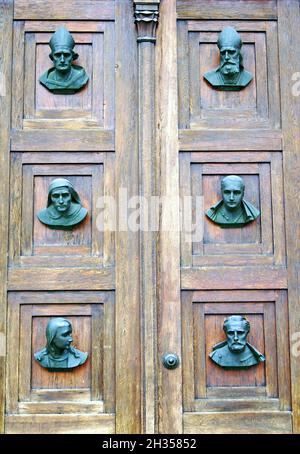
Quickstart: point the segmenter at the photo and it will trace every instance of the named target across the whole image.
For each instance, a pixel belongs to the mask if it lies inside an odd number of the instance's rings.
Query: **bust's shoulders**
[[[41,366],[45,367],[49,367],[49,358],[45,348],[43,348],[43,349],[35,353],[34,354],[34,358],[39,362]]]
[[[239,81],[239,85],[243,86],[244,87],[248,85],[251,81],[253,79],[253,75],[248,71],[244,69],[241,72],[240,78]]]
[[[71,368],[76,367],[80,365],[84,364],[88,357],[88,353],[87,352],[83,352],[79,350],[74,347],[71,347],[73,348],[69,351],[68,358],[68,367]]]
[[[49,222],[48,209],[49,208],[45,208],[41,210],[37,213],[37,215],[38,219],[43,223],[47,223]]]
[[[203,77],[206,80],[213,86],[219,86],[222,82],[220,78],[219,72],[217,67],[217,69],[212,70],[205,73]]]

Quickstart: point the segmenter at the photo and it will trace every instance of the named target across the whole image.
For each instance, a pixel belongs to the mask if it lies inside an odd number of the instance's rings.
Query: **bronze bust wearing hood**
[[[51,49],[49,56],[55,66],[45,72],[40,78],[40,83],[46,87],[50,91],[55,94],[74,94],[84,86],[86,85],[89,79],[84,69],[80,66],[71,63],[78,58],[78,54],[74,52],[75,41],[72,36],[66,28],[60,26],[56,31],[51,38],[49,45]]]
[[[87,210],[82,206],[80,198],[78,194],[69,180],[62,178],[57,178],[50,183],[48,195],[47,207],[39,212],[37,215],[40,221],[49,227],[53,229],[70,230],[84,219],[87,214]]]
[[[70,346],[73,341],[72,334],[72,326],[70,322],[63,318],[53,318],[48,323],[46,329],[46,337],[47,343],[45,348],[35,353],[34,356],[41,366],[48,369],[50,371],[66,371],[71,370],[83,364],[87,360],[88,354]]]

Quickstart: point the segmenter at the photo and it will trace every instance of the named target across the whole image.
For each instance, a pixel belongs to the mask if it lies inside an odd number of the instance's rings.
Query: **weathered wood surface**
[[[114,131],[88,130],[74,130],[59,130],[55,131],[43,130],[35,130],[13,131],[11,139],[11,151],[55,151],[59,150],[64,151],[114,151]]]
[[[141,365],[140,334],[139,249],[139,232],[133,232],[127,226],[125,231],[117,231],[116,236],[116,367],[116,432],[121,433],[139,433],[141,429]],[[138,133],[137,52],[135,28],[133,18],[132,2],[128,0],[116,0],[116,40],[117,44],[116,55],[116,178],[118,187],[128,188],[128,198],[139,194],[139,186],[138,173],[139,169],[138,156]]]
[[[300,260],[300,206],[299,201],[300,185],[299,181],[300,163],[299,147],[300,143],[300,131],[299,126],[300,110],[299,95],[293,95],[293,88],[292,75],[299,72],[298,64],[300,57],[300,38],[298,33],[300,21],[299,1],[294,0],[278,1],[278,35],[280,66],[280,79],[282,114],[283,144],[284,142],[283,157],[284,179],[285,209],[286,223],[288,280],[290,337],[291,343],[295,332],[300,332],[300,320],[299,299],[300,293],[298,275]],[[300,408],[299,404],[300,394],[300,365],[299,358],[292,354],[291,361],[292,402],[293,416],[293,428],[295,433],[300,433]]]
[[[0,346],[1,350],[0,355],[0,434],[4,431],[5,388],[5,357],[6,343],[5,339],[6,335],[6,296],[7,284],[6,280],[7,272],[8,229],[9,199],[8,195],[9,189],[9,158],[10,136],[11,100],[11,75],[12,53],[12,24],[13,4],[13,0],[5,0],[0,2],[0,34],[1,38],[0,43],[1,78],[0,87],[0,114],[1,120],[0,143],[0,196],[2,201],[0,205],[0,307]]]
[[[110,414],[97,415],[69,414],[55,414],[51,415],[47,414],[42,415],[40,414],[29,414],[25,415],[12,415],[6,417],[6,434],[24,434],[28,433],[33,434],[110,434],[115,433],[115,416]]]
[[[82,268],[44,268],[40,267],[38,268],[25,269],[12,268],[9,270],[8,277],[8,286],[9,290],[94,290],[110,290],[115,288],[115,274],[113,268],[94,269]]]
[[[69,0],[66,2],[63,0],[54,0],[46,4],[44,0],[15,0],[14,13],[14,19],[20,19],[41,20],[42,17],[45,20],[91,20],[113,20],[115,15],[114,0]]]
[[[159,355],[160,361],[163,354],[173,352],[181,356],[181,324],[180,315],[181,311],[180,296],[180,271],[179,204],[178,200],[179,190],[179,173],[177,127],[177,51],[176,28],[176,0],[162,0],[160,10],[160,23],[158,30],[157,52],[156,57],[158,75],[157,100],[158,151],[160,149],[160,196],[171,197],[162,210],[160,221],[161,228],[166,230],[160,232],[159,245],[159,276],[158,280],[159,296],[158,329]],[[182,371],[181,366],[174,370],[166,370],[161,363],[158,365],[159,433],[182,433]]]
[[[153,226],[158,219],[158,213],[153,214],[153,218],[147,213],[142,212],[141,219],[142,230],[140,236],[140,294],[142,321],[141,346],[143,353],[142,365],[143,387],[142,414],[142,432],[147,433],[156,433],[157,428],[156,387],[157,357],[156,318],[157,287],[156,274],[156,255],[157,233],[148,228],[150,221]],[[154,94],[155,86],[155,42],[143,42],[138,44],[139,96],[139,165],[140,195],[150,201],[152,196],[158,195],[157,187],[159,173],[156,165],[155,130],[155,98]]]
[[[261,411],[255,411],[245,412],[236,411],[232,412],[220,412],[184,413],[184,433],[189,434],[250,434],[290,434],[292,430],[292,414],[289,412],[283,412],[271,411],[267,412]]]
[[[243,19],[247,20],[272,19],[277,19],[277,7],[276,0],[250,0],[246,1],[242,0],[236,0],[232,1],[228,0],[212,0],[208,2],[207,0],[177,0],[177,14],[180,19],[215,19],[238,20]]]
[[[182,268],[181,277],[181,283],[182,289],[218,289],[222,290],[229,289],[250,289],[283,289],[287,288],[287,273],[284,268],[268,267],[269,268],[261,267],[241,267],[233,273],[231,266],[225,267],[212,267],[190,268]]]

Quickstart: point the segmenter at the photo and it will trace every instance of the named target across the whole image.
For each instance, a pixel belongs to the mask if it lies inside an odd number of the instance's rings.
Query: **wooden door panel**
[[[125,186],[129,197],[135,194],[138,179],[137,148],[136,40],[131,0],[90,2],[56,0],[46,7],[45,3],[38,0],[27,2],[15,0],[12,25],[14,45],[12,64],[11,135],[9,155],[11,184],[10,191],[8,275],[7,322],[7,346],[6,405],[1,408],[6,433],[93,433],[140,432],[140,371],[139,268],[138,235],[129,231],[116,235],[114,221],[118,204],[115,187]],[[89,77],[88,85],[73,95],[55,95],[40,84],[39,78],[52,64],[49,58],[49,40],[58,26],[65,26],[73,36],[79,57],[75,63],[83,66]],[[70,372],[52,372],[40,366],[32,355],[46,346],[45,331],[48,321],[56,317],[64,317],[72,323],[74,336],[73,346],[89,353],[86,363]],[[37,219],[37,213],[47,205],[49,183],[56,177],[68,178],[72,183],[89,215],[71,231],[49,229]],[[115,204],[109,215],[102,209],[110,202]],[[122,329],[130,319],[130,329]]]
[[[243,42],[242,52],[245,68],[252,73],[253,79],[249,85],[239,92],[229,92],[213,90],[203,78],[204,73],[217,67],[219,63],[219,52],[217,46],[218,35],[228,23],[224,21],[189,21],[178,21],[178,53],[179,125],[181,129],[210,128],[240,128],[244,129],[257,128],[278,128],[280,124],[279,95],[278,52],[276,41],[277,28],[275,22],[258,21],[254,22],[231,21],[230,25],[238,31]]]
[[[268,264],[285,265],[285,246],[283,204],[282,153],[274,153],[256,152],[252,154],[246,151],[236,152],[201,152],[190,153],[186,152],[180,154],[180,164],[181,198],[192,197],[191,202],[194,206],[192,214],[192,226],[199,225],[199,218],[202,225],[199,231],[201,238],[188,235],[189,230],[182,232],[181,240],[181,261],[183,266],[218,265],[247,265],[251,263],[259,265]],[[221,199],[221,179],[227,175],[236,174],[242,177],[245,183],[245,198],[262,212],[256,221],[247,225],[241,229],[222,229],[207,218],[199,213],[199,209],[205,211]],[[188,212],[183,211],[182,225],[186,226]],[[198,197],[198,212],[194,211]]]
[[[159,323],[161,337],[175,329],[179,336],[168,342],[162,341],[159,347],[182,351],[182,380],[183,408],[177,398],[179,376],[162,373],[161,383],[161,396],[167,391],[174,404],[160,426],[163,433],[175,427],[178,432],[195,433],[290,433],[298,423],[291,378],[296,367],[290,350],[291,326],[296,300],[290,288],[292,270],[287,266],[285,210],[288,204],[285,191],[287,161],[297,161],[295,147],[292,154],[286,147],[281,107],[286,98],[279,77],[287,77],[282,62],[283,50],[278,43],[283,11],[291,7],[299,19],[299,6],[298,2],[242,1],[238,2],[179,0],[164,6],[170,15],[164,26],[169,34],[176,28],[176,39],[168,41],[169,51],[161,44],[172,66],[171,73],[177,72],[177,80],[164,79],[162,93],[168,96],[176,90],[178,97],[178,143],[170,142],[169,159],[170,165],[164,163],[163,190],[168,190],[170,181],[178,176],[181,201],[181,230],[180,253],[177,248],[176,235],[172,236],[174,248],[171,253],[173,266],[167,258],[161,257],[163,273],[161,278],[167,281],[160,301],[161,307]],[[251,325],[248,341],[265,355],[266,361],[246,370],[227,370],[216,365],[209,357],[212,347],[226,338],[222,328],[225,317],[232,314],[245,316]],[[218,36],[222,29],[229,24],[239,32],[243,42],[242,53],[246,70],[253,74],[253,80],[243,89],[236,92],[216,90],[203,79],[204,73],[217,67],[219,63]],[[231,174],[240,175],[246,184],[245,198],[261,211],[260,217],[247,226],[237,229],[223,229],[209,220],[205,215],[206,210],[221,199],[220,182],[223,177]],[[175,134],[173,110],[174,104],[167,98],[166,112],[168,123],[166,134]],[[180,311],[175,288],[170,286],[179,261],[181,265],[180,296]],[[201,236],[196,237],[184,228],[200,225]],[[161,247],[167,247],[172,237],[162,234]],[[177,321],[181,316],[181,337]],[[187,207],[182,203],[185,196],[188,200]],[[173,164],[177,158],[179,169]],[[166,141],[161,142],[164,152]],[[166,272],[164,266],[172,267]]]
[[[90,128],[113,129],[114,124],[114,24],[111,20],[106,22],[38,21],[25,21],[14,21],[14,40],[18,45],[14,47],[14,64],[15,68],[13,81],[16,85],[17,92],[13,102],[13,127],[26,129],[61,128],[81,129]],[[44,72],[52,66],[49,57],[49,41],[52,34],[59,26],[64,26],[71,32],[76,44],[76,51],[79,55],[76,64],[84,67],[91,81],[81,90],[73,95],[51,94],[38,80]]]
[[[257,291],[253,290],[229,291],[212,291],[182,292],[183,371],[184,405],[184,411],[220,411],[261,410],[291,410],[290,388],[289,346],[286,341],[288,334],[287,297],[285,291]],[[224,370],[211,361],[208,356],[214,345],[226,339],[223,330],[223,321],[230,315],[243,315],[250,323],[250,332],[247,340],[265,355],[266,361],[246,370]]]
[[[115,323],[114,296],[113,292],[23,292],[13,293],[9,293],[8,367],[8,385],[7,408],[8,414],[20,415],[19,424],[23,414],[26,425],[26,414],[48,414],[50,427],[52,415],[63,412],[66,421],[69,414],[76,413],[85,414],[98,413],[115,414]],[[54,317],[65,317],[72,323],[74,343],[79,350],[88,352],[89,356],[85,364],[71,372],[51,372],[41,367],[33,357],[34,353],[45,346],[45,331],[48,321]]]
[[[107,226],[111,219],[101,219],[101,203],[103,207],[104,197],[114,197],[114,153],[91,153],[83,152],[74,154],[70,153],[54,152],[50,155],[43,153],[29,153],[25,152],[12,154],[11,172],[13,179],[11,194],[11,219],[12,233],[10,239],[10,263],[26,266],[46,266],[50,264],[59,267],[68,265],[75,266],[112,266],[114,262],[114,233]],[[71,231],[54,230],[48,228],[38,220],[37,213],[47,205],[48,187],[52,180],[59,177],[66,178],[72,182],[81,199],[82,205],[89,211],[86,219]],[[22,212],[22,218],[18,215]]]

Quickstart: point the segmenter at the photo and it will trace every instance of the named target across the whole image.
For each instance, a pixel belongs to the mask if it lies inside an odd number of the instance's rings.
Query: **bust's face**
[[[241,206],[241,201],[242,203],[244,192],[243,185],[240,181],[233,179],[229,179],[224,180],[222,184],[222,195],[223,201],[226,207],[229,211],[234,210]]]
[[[220,51],[221,62],[220,63],[220,69],[221,73],[227,76],[233,76],[238,73],[240,72],[240,54],[239,49],[238,49],[234,47],[222,47]]]
[[[65,187],[60,187],[62,188],[57,188],[51,191],[51,200],[54,207],[57,211],[61,214],[65,213],[70,207],[71,205],[72,197],[69,188]]]
[[[72,52],[68,50],[56,50],[52,55],[54,66],[57,71],[64,74],[68,73],[71,69],[72,61],[73,55],[72,57]]]
[[[52,342],[54,344],[56,348],[60,350],[64,350],[70,347],[70,345],[73,341],[72,334],[72,328],[70,325],[66,324],[65,326],[62,326],[58,328],[55,336]]]
[[[241,322],[229,322],[226,329],[226,333],[228,346],[229,350],[233,353],[240,353],[245,349],[246,345],[246,340],[248,333],[248,332],[245,327],[245,324]]]

